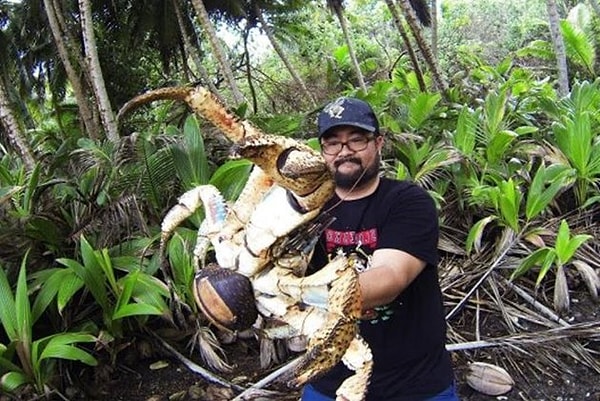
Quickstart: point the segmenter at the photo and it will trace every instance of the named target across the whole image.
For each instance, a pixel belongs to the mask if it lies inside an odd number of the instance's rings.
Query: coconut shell
[[[256,320],[258,316],[252,285],[248,277],[228,269],[217,267],[207,267],[197,274],[194,281],[194,294],[196,302],[202,311],[211,322],[221,328],[234,331],[249,329]]]
[[[467,384],[478,392],[488,395],[495,396],[504,394],[510,391],[514,385],[514,381],[506,370],[498,366],[492,364],[481,362],[474,362],[469,364],[469,368],[466,377]]]

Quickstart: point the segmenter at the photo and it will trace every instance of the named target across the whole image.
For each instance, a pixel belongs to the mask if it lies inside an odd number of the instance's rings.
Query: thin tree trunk
[[[57,49],[60,58],[72,87],[82,121],[86,131],[91,138],[99,139],[100,135],[100,130],[98,126],[94,124],[93,112],[90,108],[90,103],[84,94],[83,85],[70,59],[68,49],[63,38],[63,34],[57,18],[57,12],[54,8],[51,0],[44,0],[44,6]]]
[[[419,86],[421,91],[426,91],[426,86],[422,72],[417,58],[407,33],[402,23],[397,7],[394,5],[393,0],[385,0],[389,10],[392,16],[394,23],[404,42],[410,59],[414,69]]]
[[[438,4],[438,0],[431,0],[431,45],[433,57],[438,61]]]
[[[20,128],[17,120],[11,108],[7,90],[5,88],[3,80],[0,78],[0,124],[6,133],[8,140],[11,145],[21,158],[27,171],[31,171],[34,167],[36,162],[32,151],[25,138],[26,138]]]
[[[68,13],[61,7],[68,4],[63,3],[59,0],[52,0],[52,4],[59,27],[59,31],[64,34],[64,41],[67,49],[67,53],[76,60],[76,65],[79,66],[80,74],[83,73],[84,80],[82,82],[83,95],[91,106],[92,117],[94,126],[95,126],[99,136],[102,129],[102,125],[97,104],[93,90],[92,78],[86,64],[82,48],[80,42],[79,30],[77,30],[78,35],[74,35],[74,29],[70,29],[64,18]]]
[[[297,71],[296,70],[279,44],[271,28],[267,23],[261,10],[255,2],[254,4],[254,10],[261,25],[262,30],[267,36],[273,48],[282,61],[295,82],[300,87],[306,98],[309,99],[313,106],[316,105],[316,100],[309,90]]]
[[[349,55],[354,69],[358,79],[360,88],[366,93],[367,89],[362,72],[355,53],[353,43],[350,36],[347,25],[346,20],[341,5],[335,5],[333,8],[342,30],[345,41],[348,47]]]
[[[448,87],[445,81],[435,58],[434,58],[430,47],[425,40],[413,9],[408,0],[398,0],[398,3],[412,32],[418,46],[427,64],[431,71],[432,77],[438,89],[444,93],[447,91]]]
[[[589,0],[589,2],[591,6],[597,15],[600,16],[600,6],[597,0]]]
[[[201,26],[206,34],[213,53],[222,70],[222,72],[233,94],[234,100],[237,104],[243,103],[246,100],[237,85],[230,65],[219,43],[215,29],[210,21],[208,13],[204,5],[202,0],[192,0],[192,4],[197,14]]]
[[[198,53],[197,47],[193,45],[190,37],[185,28],[185,22],[184,17],[177,0],[172,0],[173,6],[175,10],[181,35],[183,40],[185,52],[190,56],[199,74],[202,81],[221,102],[225,102],[221,96],[217,88],[214,84],[202,62]]]
[[[247,81],[252,101],[252,108],[256,114],[258,110],[258,103],[256,95],[256,91],[253,82],[251,68],[251,63],[250,52],[248,46],[248,38],[250,33],[250,29],[246,26],[243,33],[244,55],[246,76]]]
[[[550,32],[555,52],[558,72],[558,91],[560,96],[566,96],[569,92],[569,81],[565,47],[562,35],[560,31],[559,17],[555,0],[547,0],[546,2],[549,21]]]
[[[84,50],[86,57],[86,64],[89,69],[92,80],[94,92],[97,100],[101,118],[108,139],[112,142],[116,143],[119,139],[118,130],[115,117],[108,96],[98,56],[93,26],[91,5],[89,0],[79,0],[79,6],[83,40]]]

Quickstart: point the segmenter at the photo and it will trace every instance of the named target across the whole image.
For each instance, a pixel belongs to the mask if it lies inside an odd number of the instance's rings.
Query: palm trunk
[[[300,87],[306,98],[310,100],[313,106],[316,105],[316,100],[307,87],[305,83],[300,76],[277,41],[271,28],[265,20],[261,10],[255,2],[254,6],[254,10],[261,25],[263,31],[266,35],[273,48],[282,61],[295,82]]]
[[[196,12],[201,26],[206,34],[213,53],[232,92],[234,100],[238,105],[242,103],[246,100],[237,85],[230,65],[220,45],[214,28],[211,22],[207,11],[202,0],[192,0],[193,6]]]
[[[83,40],[84,50],[86,57],[86,64],[91,77],[94,91],[97,101],[102,122],[108,139],[114,143],[118,142],[119,138],[118,130],[115,117],[108,96],[98,56],[93,26],[91,6],[89,0],[79,0],[79,6]]]
[[[362,72],[355,53],[353,43],[349,34],[345,17],[342,10],[341,6],[335,6],[334,11],[337,17],[341,27],[345,41],[348,47],[349,55],[359,83],[360,88],[366,93],[367,89]]]
[[[556,56],[558,75],[558,92],[560,96],[566,96],[569,91],[569,82],[565,46],[560,30],[559,17],[555,0],[548,0],[546,1],[551,37]]]
[[[57,17],[57,12],[54,8],[51,0],[44,0],[44,6],[57,49],[60,58],[72,87],[79,111],[80,116],[85,130],[91,138],[98,139],[100,134],[100,130],[98,126],[94,124],[93,112],[90,108],[90,103],[84,94],[83,85],[73,65],[70,60],[70,56],[66,45],[63,36]]]
[[[28,144],[23,133],[20,128],[17,120],[11,108],[7,90],[5,88],[3,80],[0,78],[0,123],[8,138],[9,142],[14,149],[20,156],[27,171],[31,171],[34,167],[36,162],[33,153]]]
[[[437,0],[432,0],[431,3],[431,45],[433,57],[437,60],[438,58],[438,4]]]
[[[399,14],[396,6],[394,5],[393,0],[386,0],[386,3],[391,14],[395,25],[403,40],[405,44],[407,51],[415,72],[419,87],[421,91],[426,91],[426,86],[422,72],[417,58],[407,33],[403,25]]]
[[[247,24],[243,33],[243,37],[244,51],[243,58],[245,67],[246,77],[247,82],[250,93],[252,104],[252,110],[256,113],[258,110],[258,101],[256,96],[256,92],[252,78],[251,63],[250,51],[248,47],[248,38],[250,33],[250,29]]]
[[[192,43],[191,39],[185,28],[185,22],[183,14],[176,0],[172,0],[178,22],[179,28],[182,38],[185,52],[190,56],[203,82],[220,101],[224,102],[224,101],[209,75],[201,60],[196,47]]]
[[[88,100],[88,102],[91,106],[93,124],[96,129],[99,137],[102,130],[102,125],[96,100],[94,96],[93,89],[92,78],[86,64],[83,52],[80,43],[80,37],[73,34],[76,32],[79,34],[80,30],[70,29],[63,16],[69,14],[61,7],[66,4],[58,0],[52,0],[52,4],[58,24],[60,32],[64,33],[63,40],[66,46],[68,55],[74,58],[76,66],[79,66],[80,74],[83,73],[82,88],[83,97]]]
[[[408,0],[398,0],[398,3],[412,32],[418,46],[427,64],[431,71],[432,77],[438,89],[439,90],[444,93],[447,91],[448,87],[442,75],[439,67],[431,51],[430,47],[425,40],[413,9]]]

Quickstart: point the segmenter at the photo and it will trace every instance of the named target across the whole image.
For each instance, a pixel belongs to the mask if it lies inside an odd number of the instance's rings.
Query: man
[[[426,191],[412,183],[379,177],[379,166],[384,137],[380,134],[378,121],[371,107],[363,101],[352,98],[340,98],[325,107],[318,117],[319,137],[323,156],[334,175],[336,183],[335,195],[323,209],[337,218],[321,237],[311,264],[311,269],[322,267],[339,249],[363,260],[359,265],[359,278],[363,301],[363,317],[360,323],[360,332],[372,349],[374,361],[373,372],[367,395],[368,401],[442,400],[457,401],[450,357],[445,348],[446,327],[437,271],[438,218],[434,203]],[[324,376],[306,386],[301,401],[333,400],[338,386],[351,372],[341,363]]]

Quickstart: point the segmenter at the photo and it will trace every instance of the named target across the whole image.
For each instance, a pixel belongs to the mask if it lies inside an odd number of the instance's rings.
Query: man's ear
[[[383,136],[378,136],[376,140],[376,143],[378,147],[378,153],[381,157],[382,149],[384,144],[384,140]]]

